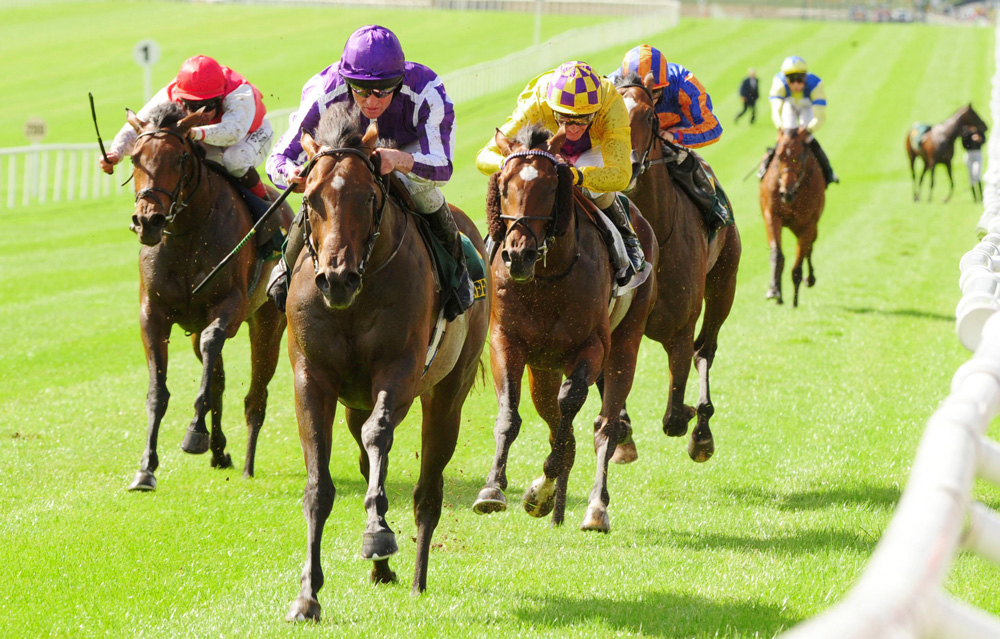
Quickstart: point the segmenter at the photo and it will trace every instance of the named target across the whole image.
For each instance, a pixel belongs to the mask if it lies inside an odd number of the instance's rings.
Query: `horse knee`
[[[563,416],[572,416],[579,412],[586,400],[588,388],[582,374],[580,375],[575,373],[564,381],[560,388],[558,399],[558,405]]]

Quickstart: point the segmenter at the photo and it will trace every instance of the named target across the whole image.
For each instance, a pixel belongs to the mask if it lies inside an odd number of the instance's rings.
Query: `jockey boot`
[[[469,309],[474,302],[475,290],[468,271],[459,231],[447,202],[443,201],[441,206],[436,210],[422,215],[429,222],[432,233],[440,241],[456,263],[455,279],[457,283],[450,295],[445,295],[443,299],[445,319],[451,321]]]
[[[630,272],[625,273],[620,279],[627,281],[633,275],[640,272],[645,266],[645,257],[634,230],[630,222],[628,214],[619,198],[615,195],[610,206],[601,210],[618,229],[624,242],[629,263]]]
[[[255,167],[250,167],[243,176],[239,178],[239,183],[262,200],[269,201],[269,197],[263,184]]]
[[[296,263],[299,255],[304,247],[305,237],[304,229],[305,203],[303,200],[303,205],[290,226],[287,237],[284,244],[283,255],[271,272],[266,291],[268,295],[281,312],[285,312],[288,291],[290,266]]]
[[[761,162],[760,166],[757,172],[757,177],[762,180],[767,171],[768,167],[772,160],[775,154],[775,147],[768,147],[765,155]]]
[[[689,196],[699,209],[710,233],[731,223],[733,216],[727,201],[718,188],[716,184],[708,174],[703,164],[693,153],[689,153],[681,163],[673,165],[668,165],[673,180]]]
[[[829,160],[816,138],[812,137],[809,142],[809,147],[815,155],[821,167],[827,187],[832,183],[839,183],[839,177],[834,173]]]

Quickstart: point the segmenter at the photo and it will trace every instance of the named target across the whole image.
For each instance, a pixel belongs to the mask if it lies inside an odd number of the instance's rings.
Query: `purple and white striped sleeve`
[[[453,171],[454,141],[454,106],[447,94],[440,78],[435,75],[423,88],[419,95],[415,96],[414,123],[418,131],[420,151],[413,154],[414,164],[412,172],[420,177],[439,182],[446,182],[451,178]]]
[[[306,161],[306,155],[301,144],[301,135],[303,131],[314,131],[321,115],[320,102],[325,96],[325,74],[327,70],[324,71],[310,79],[303,88],[299,109],[290,116],[288,128],[275,145],[266,162],[266,171],[274,185],[283,190],[288,187],[287,177],[292,168],[303,165]]]

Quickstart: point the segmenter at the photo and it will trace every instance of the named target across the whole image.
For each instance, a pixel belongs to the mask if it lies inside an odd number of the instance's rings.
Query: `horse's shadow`
[[[869,314],[875,314],[891,316],[909,317],[919,319],[923,319],[953,322],[955,316],[915,309],[879,309],[868,307],[840,307],[844,310],[850,313],[862,315]]]
[[[897,505],[902,492],[896,488],[865,484],[849,487],[835,487],[786,493],[756,488],[726,491],[741,502],[768,505],[782,511],[816,510],[839,505],[863,505],[882,510],[891,510]]]
[[[607,634],[621,633],[662,637],[714,636],[713,629],[717,629],[719,634],[774,636],[800,620],[785,613],[776,606],[754,601],[740,601],[722,602],[694,595],[658,592],[645,592],[640,595],[625,596],[612,598],[590,597],[575,598],[553,595],[540,598],[535,604],[530,604],[514,611],[515,616],[534,627],[593,627],[595,622],[608,628]]]

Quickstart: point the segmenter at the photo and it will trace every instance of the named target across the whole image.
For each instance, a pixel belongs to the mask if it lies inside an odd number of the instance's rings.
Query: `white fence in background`
[[[677,25],[680,15],[680,1],[667,0],[657,4],[655,11],[599,25],[572,30],[558,35],[537,46],[532,46],[499,59],[479,64],[442,75],[442,79],[452,100],[457,103],[468,101],[514,87],[520,88],[533,76],[555,67],[567,60],[584,58],[590,54],[616,46],[631,47],[647,37],[659,33]],[[114,177],[100,173],[97,162],[100,153],[96,143],[38,145],[0,149],[0,210],[40,203],[77,200],[108,195],[121,189],[121,184],[128,176],[128,163],[120,163]],[[293,109],[282,109],[267,114],[278,137],[284,132]]]
[[[984,187],[984,212],[977,229],[988,234],[960,261],[960,285],[963,295],[956,309],[956,329],[961,343],[974,352],[973,357],[959,368],[952,380],[951,393],[930,419],[917,452],[908,483],[890,523],[859,581],[838,606],[782,635],[782,639],[1000,639],[1000,619],[948,595],[942,587],[957,553],[966,549],[1000,565],[1000,515],[972,498],[972,488],[977,477],[1000,485],[1000,445],[984,435],[991,421],[1000,415],[1000,312],[1000,222],[1000,135],[992,135],[988,144],[988,167]],[[995,50],[996,63],[990,108],[994,124],[1000,121],[1000,45]],[[1000,21],[996,39],[1000,43]]]

